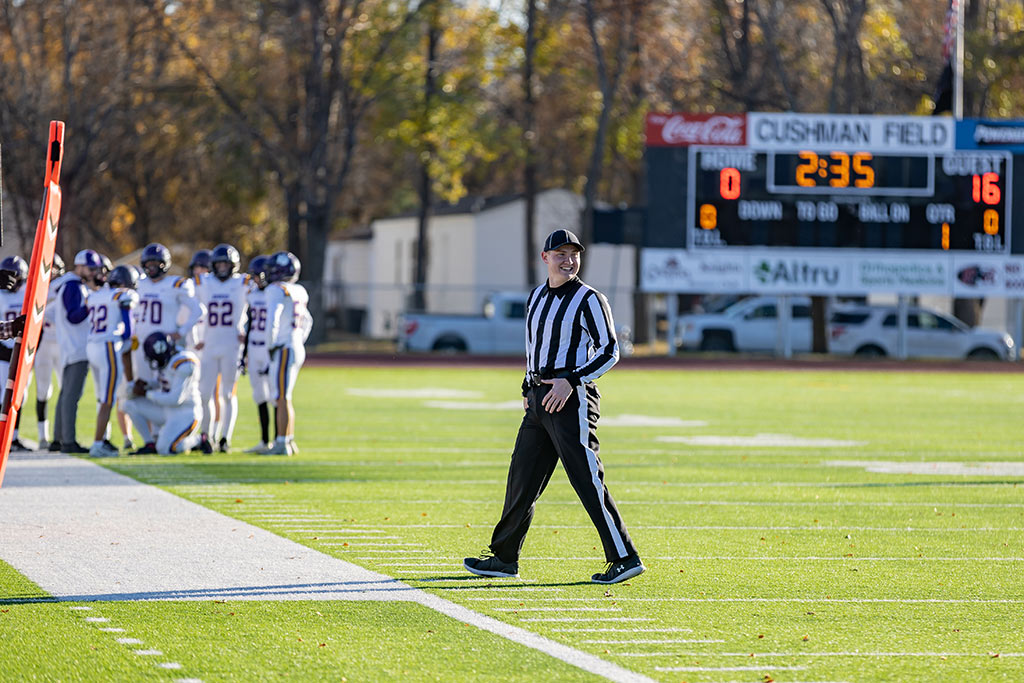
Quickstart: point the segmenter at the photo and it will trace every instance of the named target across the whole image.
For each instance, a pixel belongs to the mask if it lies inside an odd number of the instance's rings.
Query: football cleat
[[[275,442],[265,454],[272,455],[291,455],[287,443]]]
[[[198,444],[196,448],[200,452],[204,454],[213,454],[213,448],[206,434],[202,435]]]
[[[101,442],[99,443],[94,443],[89,450],[89,456],[97,458],[106,457],[119,457],[119,451],[107,442]]]
[[[157,453],[155,442],[149,442],[140,448],[132,452],[132,455],[152,455]]]

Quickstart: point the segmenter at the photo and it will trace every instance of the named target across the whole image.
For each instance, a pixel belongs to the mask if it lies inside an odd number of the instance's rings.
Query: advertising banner
[[[752,289],[759,292],[772,293],[841,294],[854,292],[851,277],[850,260],[836,257],[825,257],[814,255],[780,255],[776,253],[758,255],[755,251],[747,263],[750,270]]]
[[[644,249],[642,253],[642,290],[656,292],[695,292],[704,293],[749,291],[748,274],[746,267],[746,258],[741,254],[735,254],[724,252],[694,253],[679,249]]]
[[[988,149],[1008,150],[1017,153],[1024,153],[1024,121],[1018,120],[990,120],[969,119],[956,122],[956,147],[963,150]]]
[[[704,146],[746,146],[746,117],[742,114],[712,114],[672,113],[664,114],[652,113],[647,115],[645,129],[647,146],[664,147],[699,145]]]

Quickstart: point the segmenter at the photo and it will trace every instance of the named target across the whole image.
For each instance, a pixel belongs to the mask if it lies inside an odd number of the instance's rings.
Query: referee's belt
[[[527,372],[527,383],[533,387],[538,387],[543,385],[543,380],[548,380],[567,376],[571,370],[564,368],[539,373],[531,372]]]

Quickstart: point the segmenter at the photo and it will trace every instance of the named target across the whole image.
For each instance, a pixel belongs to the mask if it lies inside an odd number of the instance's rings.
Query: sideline
[[[590,654],[505,623],[410,586],[388,576],[330,556],[102,467],[87,460],[59,454],[17,454],[9,461],[6,479],[0,493],[0,557],[58,600],[79,602],[127,600],[398,600],[414,602],[613,681],[652,683],[651,679]]]
[[[765,354],[719,352],[687,352],[672,357],[660,355],[622,357],[615,367],[629,370],[726,371],[854,371],[872,373],[906,372],[911,373],[978,373],[983,374],[1024,373],[1024,362],[927,359],[868,359],[817,354],[803,354],[788,360]],[[324,352],[313,349],[307,353],[305,367],[361,367],[370,368],[393,367],[484,369],[524,368],[523,355],[484,355],[419,352],[398,353],[376,352]]]

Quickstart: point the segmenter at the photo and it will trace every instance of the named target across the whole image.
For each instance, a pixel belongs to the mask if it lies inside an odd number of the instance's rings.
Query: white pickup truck
[[[416,313],[404,313],[399,323],[398,347],[400,351],[432,351],[465,352],[480,354],[525,354],[525,315],[527,292],[500,292],[491,295],[485,300],[482,316],[470,315]]]

